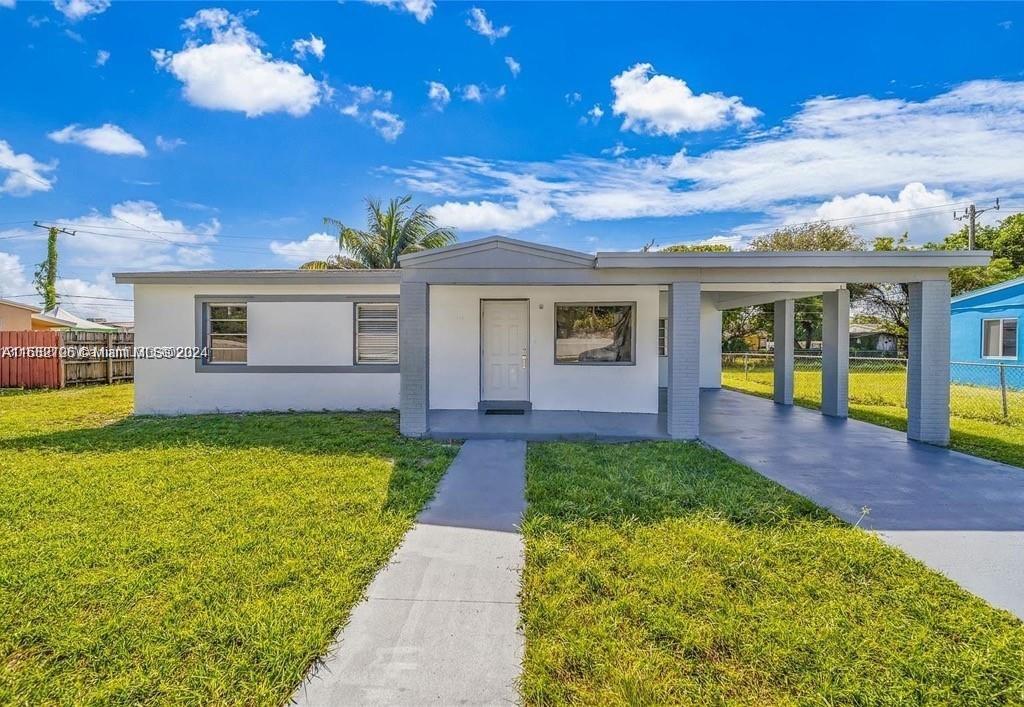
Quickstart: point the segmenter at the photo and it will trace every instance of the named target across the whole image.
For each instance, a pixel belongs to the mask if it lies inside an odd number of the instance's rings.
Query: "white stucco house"
[[[202,356],[136,360],[135,408],[138,414],[173,414],[221,411],[399,409],[401,432],[413,436],[458,436],[498,429],[571,434],[576,412],[592,414],[591,423],[635,431],[635,437],[698,438],[700,389],[721,386],[721,310],[775,301],[777,341],[789,343],[776,349],[776,402],[793,403],[793,300],[816,294],[824,295],[823,414],[846,416],[850,282],[908,282],[911,309],[908,402],[909,438],[942,445],[948,442],[950,268],[987,264],[988,252],[678,253],[603,252],[592,255],[497,236],[403,256],[400,270],[296,271],[292,270],[136,272],[115,274],[116,282],[134,284],[137,347],[195,347]]]

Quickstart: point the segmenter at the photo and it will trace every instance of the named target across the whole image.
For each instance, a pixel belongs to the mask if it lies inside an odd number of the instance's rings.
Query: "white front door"
[[[482,300],[481,399],[487,401],[509,400],[527,401],[529,394],[528,384],[529,380],[528,329],[529,303],[525,300]]]

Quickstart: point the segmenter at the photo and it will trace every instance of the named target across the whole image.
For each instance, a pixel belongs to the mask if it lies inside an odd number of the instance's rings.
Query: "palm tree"
[[[334,256],[329,261],[314,261],[303,265],[302,269],[332,269],[357,267],[375,269],[397,268],[399,255],[450,245],[457,239],[453,230],[438,227],[432,216],[421,206],[409,209],[412,197],[407,195],[391,199],[385,209],[379,200],[367,199],[367,227],[365,231],[349,227],[337,219],[325,217],[324,223],[339,229],[339,246],[352,257]]]

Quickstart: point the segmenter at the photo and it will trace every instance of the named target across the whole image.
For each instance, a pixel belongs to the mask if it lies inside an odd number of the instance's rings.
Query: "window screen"
[[[207,305],[207,335],[206,339],[207,355],[207,363],[245,363],[247,359],[247,308],[245,304],[212,303]]]
[[[356,364],[397,364],[399,359],[398,312],[398,305],[393,303],[361,303],[356,305]]]
[[[613,364],[634,363],[634,304],[556,304],[555,364]]]

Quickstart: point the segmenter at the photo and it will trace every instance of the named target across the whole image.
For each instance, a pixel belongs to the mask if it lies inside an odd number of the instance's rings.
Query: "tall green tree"
[[[977,228],[975,243],[977,249],[993,251],[992,261],[987,266],[953,269],[950,273],[951,288],[954,296],[965,292],[995,284],[1012,278],[1024,276],[1024,213],[1009,216],[995,225],[982,225]],[[942,241],[928,243],[923,247],[927,249],[948,250],[966,250],[968,243],[967,227],[947,235]]]
[[[455,232],[450,229],[438,227],[434,219],[422,205],[410,207],[411,195],[391,199],[385,207],[379,200],[367,199],[367,224],[365,229],[352,228],[338,219],[325,216],[324,224],[337,228],[339,235],[339,246],[346,255],[339,256],[332,261],[314,261],[300,266],[305,269],[329,269],[354,267],[374,269],[386,269],[399,267],[398,257],[404,254],[450,245],[456,241]]]
[[[51,226],[48,230],[47,249],[47,258],[37,266],[34,275],[34,282],[36,290],[44,299],[44,309],[48,311],[56,307],[58,303],[57,299],[56,286],[58,260],[57,239],[61,229]]]

